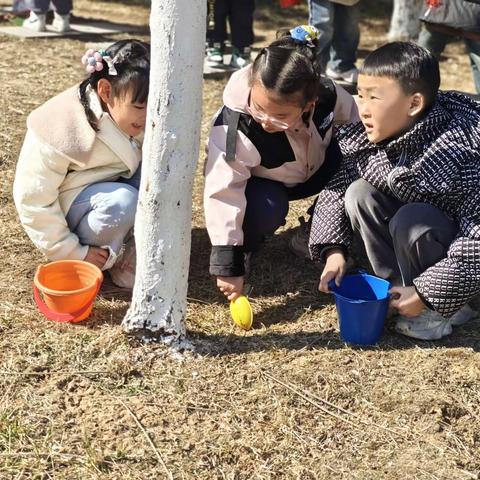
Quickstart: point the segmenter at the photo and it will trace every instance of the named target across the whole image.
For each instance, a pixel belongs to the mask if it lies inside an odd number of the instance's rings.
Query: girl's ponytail
[[[269,90],[273,90],[281,96],[287,96],[301,92],[305,104],[317,98],[320,86],[320,79],[322,72],[320,61],[317,54],[317,43],[318,31],[312,26],[299,26],[289,31],[281,32],[276,40],[260,51],[253,64],[251,81],[252,85],[258,80]]]
[[[87,93],[88,85],[97,92],[97,86],[100,79],[105,78],[110,82],[114,96],[121,96],[131,91],[133,103],[144,103],[148,100],[150,64],[150,45],[138,40],[121,40],[111,45],[105,52],[88,52],[83,58],[83,63],[87,65],[87,71],[92,72],[79,86],[80,101],[84,108],[89,123],[95,131],[98,131],[97,119],[90,108]]]

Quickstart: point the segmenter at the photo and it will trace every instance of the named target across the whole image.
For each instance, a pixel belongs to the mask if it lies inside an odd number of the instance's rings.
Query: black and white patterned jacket
[[[344,207],[344,195],[348,186],[359,178],[363,178],[380,191],[397,197],[405,203],[416,202],[429,203],[439,208],[458,222],[459,232],[450,246],[446,257],[429,268],[413,281],[419,293],[432,308],[448,318],[480,291],[480,105],[460,94],[452,92],[438,93],[437,101],[429,113],[404,135],[392,141],[375,144],[369,142],[362,124],[358,123],[340,127],[337,136],[344,158],[340,169],[327,186],[319,195],[313,218],[310,239],[310,249],[314,260],[321,261],[327,248],[336,245],[347,251],[351,242],[352,232]]]

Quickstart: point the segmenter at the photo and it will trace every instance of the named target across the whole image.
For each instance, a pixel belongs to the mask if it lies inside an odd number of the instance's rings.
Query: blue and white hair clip
[[[316,27],[309,25],[300,25],[290,30],[290,34],[293,39],[299,43],[303,43],[310,47],[314,48],[315,46],[313,42],[314,40],[318,39],[320,31]]]

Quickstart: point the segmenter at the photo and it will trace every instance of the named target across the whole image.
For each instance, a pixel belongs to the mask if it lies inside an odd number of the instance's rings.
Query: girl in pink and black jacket
[[[233,74],[223,93],[224,104],[215,117],[208,144],[208,158],[206,163],[204,200],[206,223],[212,246],[210,261],[210,273],[217,277],[217,285],[230,301],[242,293],[245,270],[245,255],[258,249],[265,235],[271,234],[285,222],[290,201],[309,197],[319,193],[337,169],[342,157],[332,131],[335,125],[358,121],[358,112],[353,97],[340,87],[320,76],[321,72],[315,53],[317,31],[313,27],[303,26],[296,28],[261,50],[253,64]]]

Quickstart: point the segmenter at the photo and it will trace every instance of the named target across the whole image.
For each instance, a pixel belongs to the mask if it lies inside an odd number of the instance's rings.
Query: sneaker
[[[331,69],[327,67],[326,71],[326,75],[332,79],[337,80],[342,80],[350,84],[357,84],[358,76],[358,71],[355,67],[352,69],[342,72],[338,72]]]
[[[467,304],[454,314],[449,320],[452,326],[459,326],[464,324],[476,316],[476,312]]]
[[[297,257],[305,259],[311,260],[311,257],[308,245],[309,241],[310,226],[308,222],[306,222],[303,216],[299,217],[300,226],[296,230],[290,239],[288,244],[289,248]]]
[[[54,18],[52,24],[52,29],[57,32],[62,33],[66,32],[71,30],[70,25],[70,14],[62,15],[60,15],[56,12],[54,12]]]
[[[31,10],[29,17],[23,21],[22,26],[36,32],[42,32],[46,31],[46,13],[36,13]]]
[[[452,333],[452,323],[435,311],[427,310],[416,317],[408,318],[401,315],[396,322],[395,329],[397,332],[406,336],[422,340],[437,340]]]
[[[232,55],[230,63],[230,66],[237,69],[240,69],[247,65],[251,63],[251,47],[244,47],[243,49],[239,49],[234,47],[232,51]]]
[[[206,60],[208,65],[212,67],[222,67],[224,64],[223,56],[224,50],[224,45],[221,43],[214,43],[212,47],[207,48],[206,55],[207,56]]]

